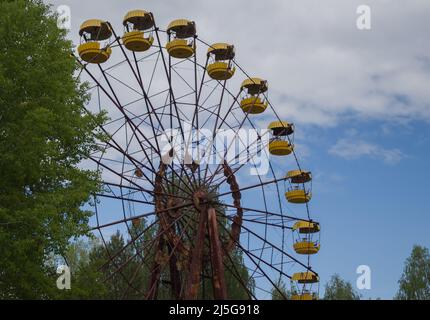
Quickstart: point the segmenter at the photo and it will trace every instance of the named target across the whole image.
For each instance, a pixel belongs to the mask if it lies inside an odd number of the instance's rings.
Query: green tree
[[[103,137],[94,129],[104,120],[104,115],[91,115],[83,112],[83,106],[87,102],[86,87],[73,77],[77,67],[70,55],[72,44],[65,39],[65,32],[57,28],[57,20],[48,7],[39,0],[0,1],[0,214],[0,298],[48,298],[56,295],[55,271],[47,261],[51,254],[63,255],[67,249],[69,239],[87,233],[90,212],[82,210],[82,205],[88,202],[90,195],[99,189],[98,174],[78,168],[80,161],[97,148],[96,140]]]
[[[133,245],[127,246],[123,237],[118,230],[110,239],[105,246],[100,244],[93,247],[89,255],[89,261],[88,265],[81,269],[85,272],[81,272],[78,276],[78,282],[80,277],[86,277],[86,270],[93,272],[98,272],[98,276],[95,280],[99,283],[103,284],[103,290],[97,295],[105,299],[142,299],[148,277],[147,268],[142,264],[140,259],[136,254],[136,250]]]
[[[430,256],[428,248],[417,245],[415,245],[412,250],[411,254],[406,260],[402,276],[399,281],[399,289],[394,299],[405,300],[430,300]]]
[[[67,262],[72,274],[71,290],[60,291],[58,298],[65,299],[142,299],[148,291],[150,275],[155,253],[150,250],[152,242],[155,236],[155,228],[147,228],[145,221],[141,220],[139,225],[131,224],[130,237],[138,238],[133,244],[127,246],[123,237],[118,230],[104,245],[99,239],[87,241],[80,240],[72,243],[67,252],[60,260],[64,259],[61,263]],[[226,261],[226,270],[225,274],[227,289],[230,299],[249,299],[247,290],[253,292],[254,288],[254,280],[250,278],[242,257],[242,253],[236,249],[230,253],[231,261]],[[161,277],[161,285],[157,294],[157,299],[171,299],[170,287],[163,284],[163,279],[169,279],[169,268],[164,268]],[[211,279],[205,279],[201,289],[202,299],[213,299]],[[206,268],[204,273],[209,274],[211,268]],[[246,290],[243,286],[244,282],[248,286]],[[240,277],[241,281],[236,278]]]
[[[280,278],[279,278],[276,284],[276,289],[274,286],[271,291],[272,300],[282,300],[291,299],[292,294],[293,294],[287,287],[284,281]]]
[[[247,269],[244,262],[243,253],[240,249],[236,248],[230,254],[232,261],[226,261],[225,279],[227,288],[228,295],[228,299],[245,300],[249,299],[249,294],[255,294],[255,280],[251,278]]]
[[[71,290],[65,290],[60,293],[59,298],[64,299],[142,299],[147,290],[149,278],[149,267],[148,262],[142,264],[142,260],[148,252],[146,244],[153,238],[151,230],[143,232],[146,228],[144,219],[139,225],[130,225],[130,237],[135,237],[141,235],[133,244],[127,245],[123,236],[118,231],[114,234],[106,242],[106,246],[99,238],[91,238],[87,241],[80,240],[71,244],[62,262],[66,262],[70,268],[72,277]]]
[[[58,291],[57,299],[104,299],[107,295],[107,287],[103,280],[103,275],[100,269],[103,263],[101,260],[93,258],[93,252],[102,245],[99,240],[94,238],[90,238],[87,240],[80,239],[71,243],[68,247],[67,251],[63,257],[55,260],[55,265],[60,264],[66,264],[69,266],[71,274],[71,290],[66,290]]]
[[[360,295],[353,288],[350,282],[343,280],[338,274],[334,274],[325,286],[324,300],[360,300]]]

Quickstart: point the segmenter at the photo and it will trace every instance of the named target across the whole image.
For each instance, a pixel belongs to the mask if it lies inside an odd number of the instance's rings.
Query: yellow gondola
[[[299,233],[304,234],[315,233],[320,231],[320,226],[318,223],[306,221],[297,221],[293,226],[293,231],[297,230]]]
[[[291,278],[292,284],[292,293],[291,300],[318,300],[318,293],[312,290],[313,284],[318,283],[319,279],[318,275],[311,271],[302,272],[294,273]],[[298,284],[302,285],[304,286],[298,286]]]
[[[126,14],[123,20],[123,24],[125,28],[125,32],[122,38],[123,43],[126,48],[131,51],[138,52],[143,52],[148,50],[152,46],[154,39],[151,35],[145,38],[145,31],[153,27],[154,25],[154,21],[151,13],[143,10],[133,10]]]
[[[294,132],[294,125],[285,121],[274,121],[269,124],[268,128],[270,131],[271,129],[274,136],[288,136],[293,134]]]
[[[276,140],[272,139],[269,143],[269,150],[270,154],[278,156],[283,156],[291,154],[293,152],[294,146],[289,143],[289,141],[280,140]]]
[[[259,114],[265,111],[268,105],[267,102],[263,101],[260,97],[249,97],[241,100],[240,106],[245,113],[255,114]]]
[[[307,221],[299,221],[294,224],[292,230],[302,234],[306,234],[307,236],[301,239],[296,239],[293,233],[293,239],[295,239],[295,243],[294,243],[293,247],[296,253],[301,254],[310,255],[315,254],[319,252],[320,248],[319,240],[314,242],[312,239],[314,234],[320,232],[320,227],[318,223]]]
[[[241,108],[245,113],[254,114],[259,114],[265,111],[269,103],[263,99],[260,95],[267,91],[268,89],[267,81],[259,78],[248,78],[242,82],[241,87],[241,91],[248,93],[242,99],[240,103]]]
[[[191,57],[195,53],[194,42],[187,39],[195,37],[196,32],[196,27],[194,22],[186,19],[178,19],[171,22],[167,28],[167,32],[169,35],[169,41],[166,46],[169,55],[175,58],[182,59]],[[171,35],[174,38],[170,39]]]
[[[310,255],[318,253],[318,252],[320,249],[320,244],[317,244],[312,241],[304,240],[297,242],[293,245],[295,252],[299,254]]]
[[[290,179],[291,183],[300,184],[306,183],[312,180],[312,177],[311,172],[308,172],[300,170],[292,170],[287,173],[287,177]]]
[[[312,197],[312,192],[303,186],[300,186],[304,184],[311,181],[312,177],[310,172],[299,170],[292,170],[287,173],[287,177],[293,185],[285,194],[286,199],[291,203],[306,203],[310,201]]]
[[[312,193],[303,189],[291,189],[285,193],[285,196],[288,201],[288,202],[297,204],[306,203],[310,201],[312,197]]]
[[[210,46],[207,52],[208,58],[213,59],[209,64],[208,62],[207,71],[208,75],[213,79],[218,80],[228,80],[234,75],[235,71],[235,67],[232,67],[232,59],[234,58],[235,54],[234,46],[226,43],[217,43]]]
[[[291,300],[303,300],[308,301],[313,300],[317,300],[317,299],[316,295],[309,292],[305,292],[307,293],[298,294],[294,294],[291,296]]]
[[[106,62],[110,57],[112,51],[110,46],[102,47],[101,41],[109,39],[112,35],[112,31],[108,23],[104,21],[97,19],[92,19],[84,22],[80,27],[79,34],[84,42],[78,46],[78,53],[82,60],[88,63],[99,64]]]
[[[255,77],[253,78],[249,78],[244,80],[241,85],[241,89],[243,90],[247,90],[247,92],[251,95],[257,95],[268,91],[268,85],[267,81],[260,78]]]
[[[315,283],[319,282],[319,277],[315,273],[311,271],[306,271],[308,272],[304,272],[294,273],[291,279],[293,281],[295,281],[301,284],[304,284]]]
[[[272,133],[272,137],[269,143],[269,150],[270,154],[278,156],[283,156],[291,154],[294,150],[294,146],[287,137],[288,136],[294,133],[294,126],[286,121],[276,121],[269,124],[268,128]]]

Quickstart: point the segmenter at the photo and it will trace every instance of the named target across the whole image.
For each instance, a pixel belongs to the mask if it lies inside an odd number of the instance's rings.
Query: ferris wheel
[[[118,231],[126,240],[122,247],[111,250],[107,245],[105,267],[127,285],[124,291],[137,293],[142,299],[198,299],[203,298],[232,299],[232,287],[239,288],[250,299],[268,299],[274,291],[283,298],[288,298],[280,283],[291,283],[291,300],[312,300],[318,297],[319,274],[312,269],[310,257],[319,251],[320,224],[311,218],[309,205],[312,195],[312,174],[300,166],[294,145],[295,126],[279,116],[269,97],[269,82],[262,78],[251,77],[238,63],[235,47],[228,43],[208,43],[198,36],[195,22],[185,19],[174,20],[164,29],[157,26],[153,13],[143,10],[132,10],[124,16],[120,33],[110,22],[96,19],[85,21],[80,28],[81,42],[74,56],[80,67],[80,80],[88,82],[87,92],[92,96],[86,108],[90,112],[104,111],[110,119],[99,128],[105,137],[100,142],[100,149],[88,157],[101,175],[104,189],[95,196],[92,229],[106,244],[110,235]],[[125,249],[131,249],[134,254],[125,261],[117,259]],[[144,269],[148,277],[137,285],[135,279]],[[134,272],[123,272],[132,262],[135,267]]]

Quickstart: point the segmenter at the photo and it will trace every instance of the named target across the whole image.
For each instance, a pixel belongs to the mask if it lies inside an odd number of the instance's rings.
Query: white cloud
[[[400,1],[392,0],[369,1],[368,5],[372,8],[372,31],[360,31],[356,28],[357,8],[363,0],[303,0],[252,2],[244,0],[222,0],[215,2],[188,0],[161,2],[157,0],[140,1],[134,0],[118,1],[50,0],[54,5],[65,4],[72,8],[72,30],[70,35],[76,43],[79,25],[83,20],[94,17],[108,19],[121,34],[121,19],[128,10],[141,7],[153,11],[159,27],[164,28],[170,20],[180,17],[196,20],[199,36],[207,42],[227,41],[235,44],[237,51],[237,60],[249,74],[263,77],[269,80],[271,98],[281,116],[298,123],[334,126],[346,119],[372,118],[388,121],[403,119],[419,119],[430,121],[430,95],[426,85],[430,80],[430,43],[427,39],[430,26],[430,2],[419,0]],[[230,82],[233,87],[237,87],[243,76],[238,74]]]
[[[368,157],[381,160],[389,164],[395,164],[402,160],[406,156],[398,149],[387,149],[375,144],[367,142],[363,140],[359,140],[351,138],[345,138],[337,141],[337,143],[328,150],[330,154],[350,160],[357,159],[361,157]]]

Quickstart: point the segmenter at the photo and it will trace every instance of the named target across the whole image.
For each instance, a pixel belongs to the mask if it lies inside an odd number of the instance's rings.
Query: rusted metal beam
[[[155,198],[155,207],[157,215],[161,222],[159,227],[157,236],[158,242],[157,247],[154,258],[153,266],[151,270],[150,280],[147,294],[146,299],[153,300],[157,298],[159,282],[161,273],[165,243],[163,232],[165,232],[169,229],[162,222],[164,221],[162,213],[160,216],[160,211],[165,209],[162,196],[163,196],[162,189],[162,178],[165,173],[165,164],[160,164],[159,170],[156,175],[155,180],[155,186],[154,190]]]
[[[203,253],[205,238],[207,222],[207,212],[205,207],[199,207],[198,200],[195,206],[200,208],[198,227],[196,231],[194,247],[191,254],[191,261],[184,294],[184,299],[188,300],[197,299],[199,290],[200,280],[202,269]]]
[[[159,282],[161,274],[161,257],[163,253],[163,249],[165,244],[163,237],[160,233],[162,230],[160,226],[159,231],[157,237],[158,237],[158,241],[157,250],[154,259],[153,266],[151,270],[151,274],[147,294],[145,298],[148,300],[153,300],[157,299]]]
[[[213,283],[214,298],[218,300],[223,300],[227,299],[227,292],[226,288],[224,270],[223,257],[220,239],[219,240],[219,235],[217,223],[216,212],[214,208],[208,208],[208,223],[209,235],[211,250],[211,258],[213,273],[212,283]]]
[[[169,256],[171,256],[169,263],[170,279],[172,280],[170,281],[171,287],[171,295],[173,299],[178,300],[180,299],[181,285],[181,279],[180,274],[177,267],[177,260],[176,256],[173,251],[173,247],[169,246]]]
[[[233,204],[236,209],[236,214],[233,219],[233,222],[231,228],[231,238],[226,246],[228,252],[231,252],[236,246],[236,241],[239,241],[241,230],[242,224],[243,210],[241,206],[241,196],[240,189],[235,176],[229,165],[225,162],[223,166],[224,175],[229,186],[231,191],[232,195],[234,201]]]

